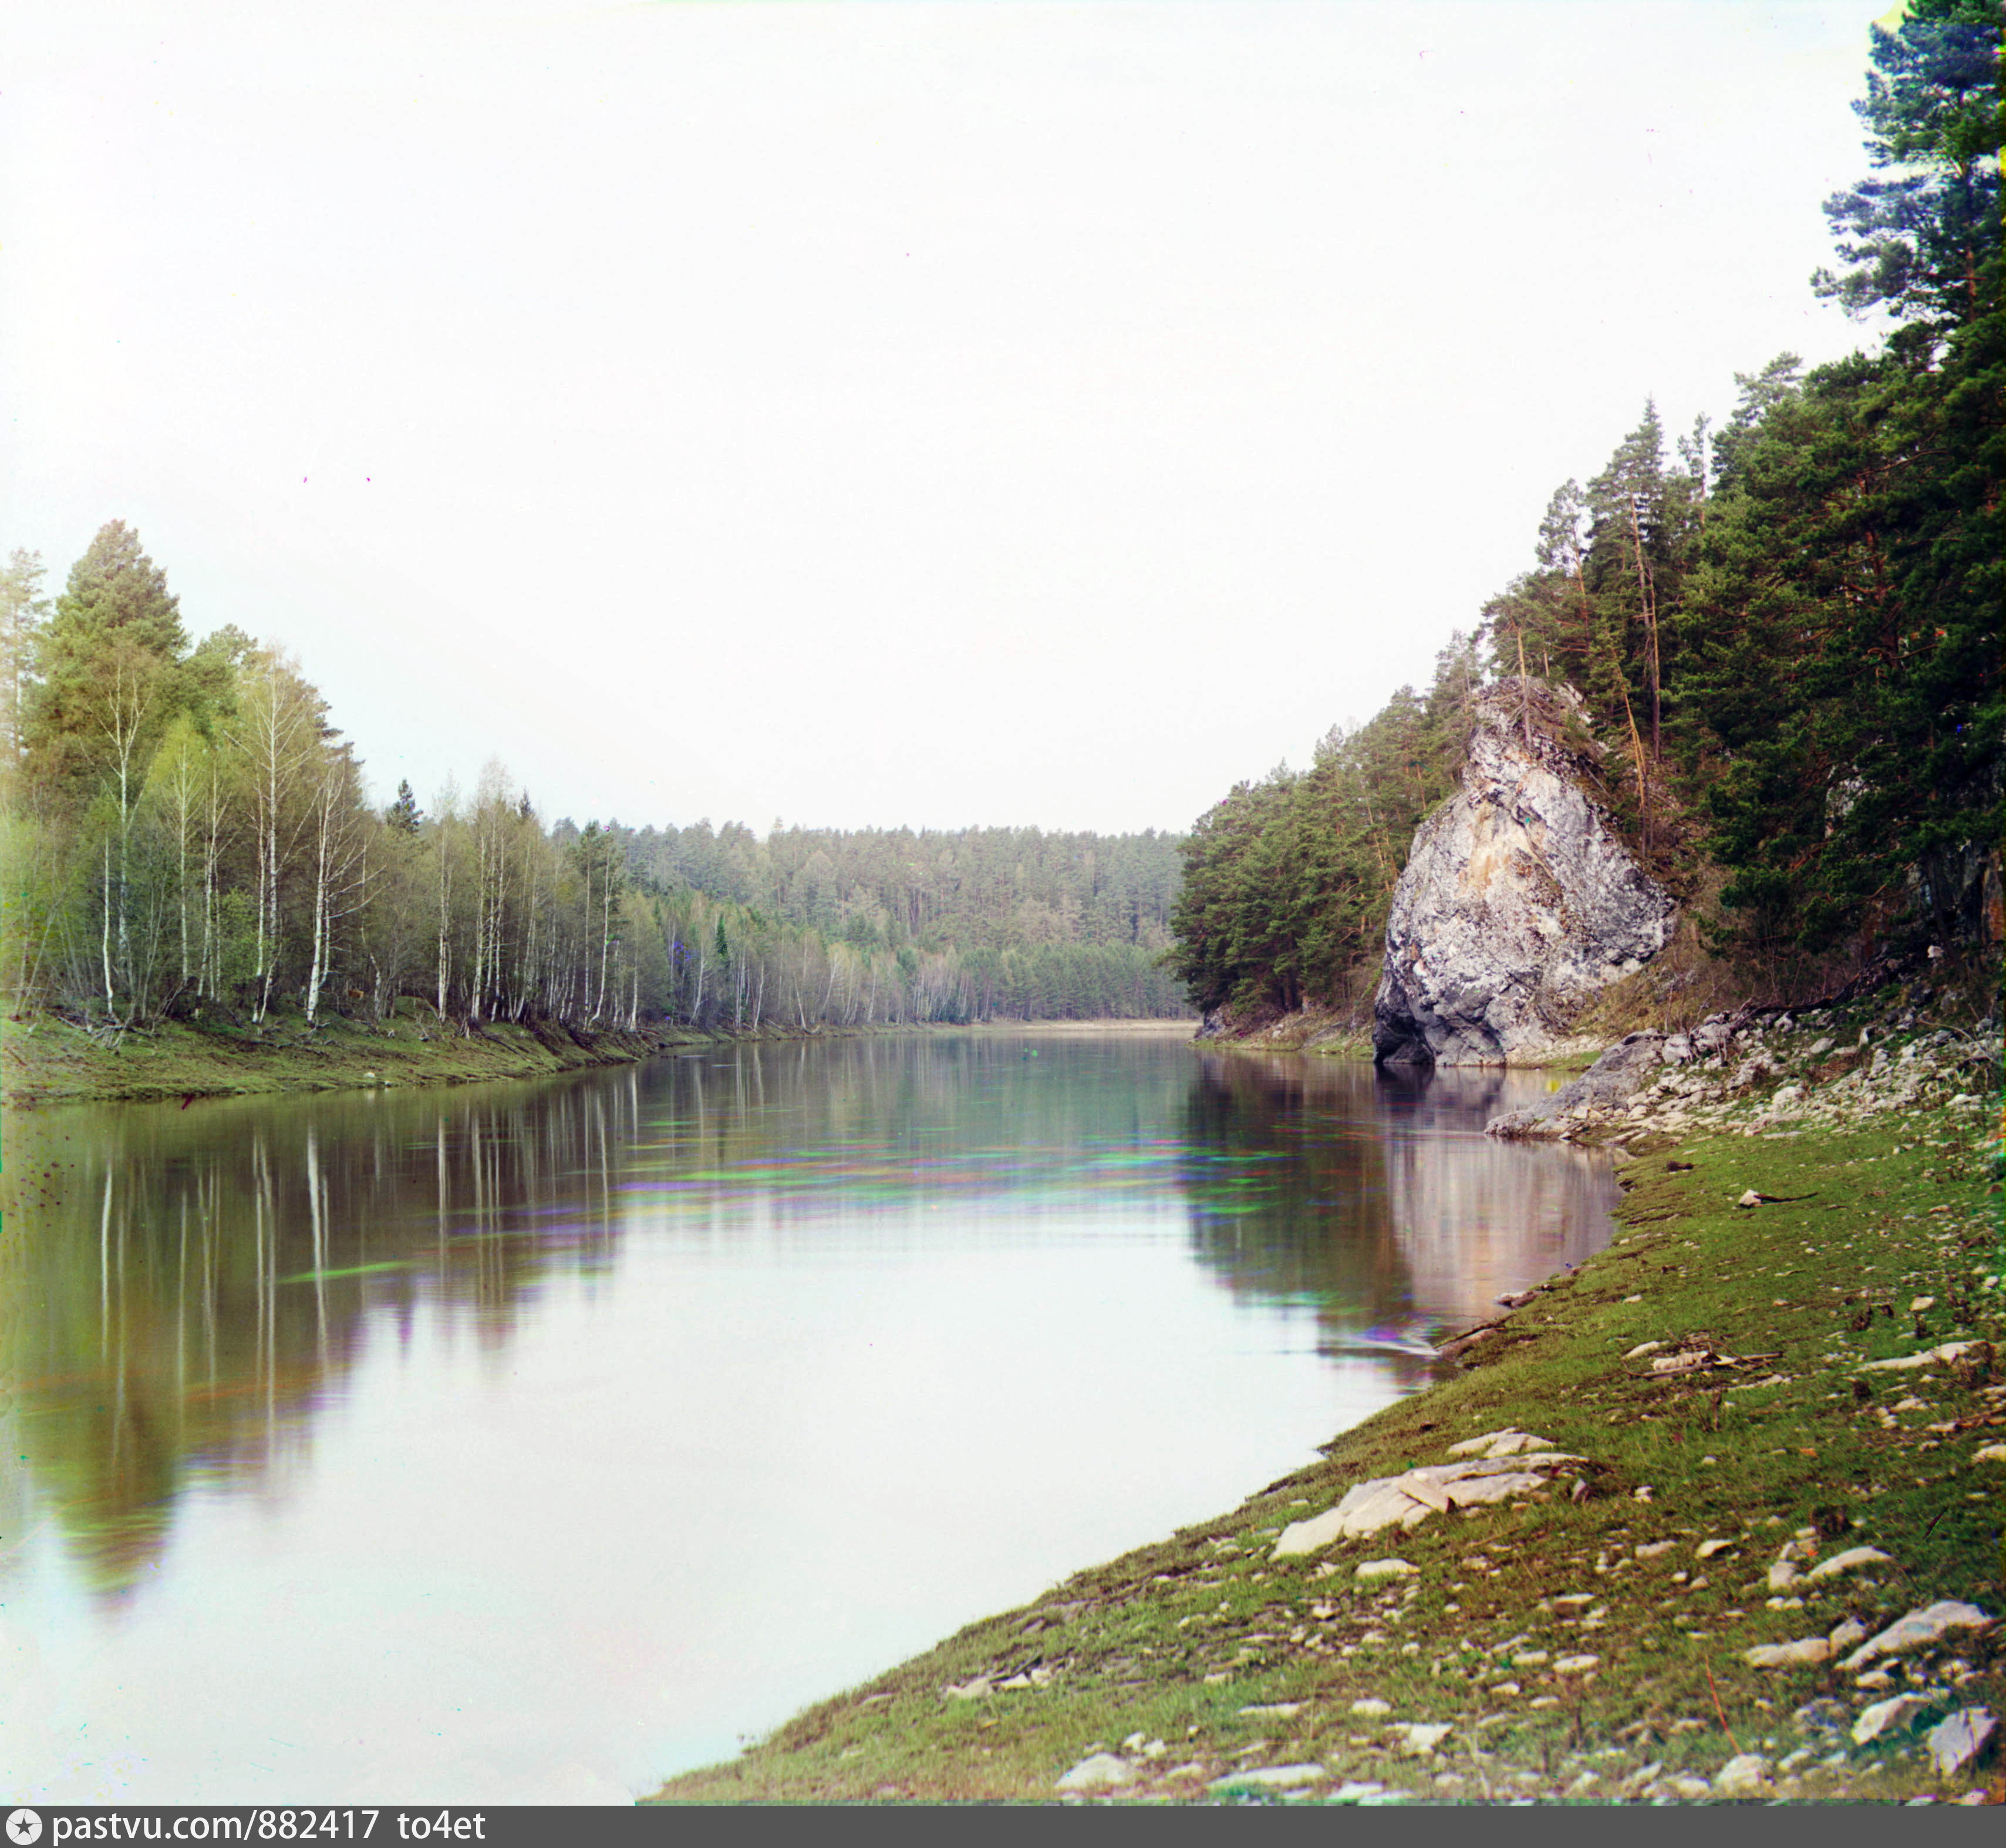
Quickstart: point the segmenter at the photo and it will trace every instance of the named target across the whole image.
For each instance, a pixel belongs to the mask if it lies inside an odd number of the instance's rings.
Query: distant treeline
[[[427,812],[406,784],[379,811],[323,699],[290,659],[228,627],[192,646],[167,579],[128,526],[104,526],[52,604],[42,597],[40,558],[16,551],[0,578],[0,770],[5,776],[4,983],[12,1012],[51,1008],[115,1032],[173,1016],[262,1023],[275,1010],[382,1019],[403,1003],[459,1027],[533,1018],[586,1026],[670,1021],[708,1029],[1176,1015],[1187,1011],[1177,981],[1161,965],[1181,864],[1177,838],[970,829],[952,834],[778,830],[763,843],[740,825],[663,829],[544,823],[499,764],[491,764],[470,797],[449,790]]]
[[[1328,736],[1311,768],[1240,786],[1196,825],[1188,842],[1175,962],[1197,1004],[1255,1018],[1314,1001],[1343,1008],[1370,997],[1390,896],[1419,818],[1452,789],[1465,744],[1464,699],[1487,676],[1530,674],[1577,688],[1604,746],[1605,806],[1659,874],[1690,892],[1709,867],[1722,876],[1719,943],[1772,969],[1850,956],[1902,938],[1997,942],[2001,933],[2001,509],[2006,361],[2001,300],[1997,0],[1911,0],[1895,32],[1874,27],[1868,97],[1858,106],[1877,176],[1825,203],[1845,269],[1813,278],[1814,289],[1854,311],[1885,310],[1894,328],[1879,350],[1805,372],[1789,354],[1747,376],[1724,428],[1701,420],[1671,457],[1654,407],[1585,488],[1571,480],[1554,493],[1535,540],[1536,566],[1490,600],[1473,635],[1456,637],[1425,695],[1406,689],[1358,731]]]

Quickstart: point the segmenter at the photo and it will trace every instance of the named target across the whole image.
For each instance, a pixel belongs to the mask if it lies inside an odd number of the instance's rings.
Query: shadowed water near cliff
[[[1219,1057],[1163,1036],[973,1036],[744,1047],[529,1085],[50,1111],[8,1122],[0,1506],[0,1758],[12,1794],[53,1801],[582,1800],[641,1790],[1079,1567],[1227,1507],[1427,1375],[1424,1341],[1599,1244],[1613,1188],[1596,1157],[1487,1141],[1482,1124],[1547,1081],[1493,1070],[1385,1082],[1358,1065]]]

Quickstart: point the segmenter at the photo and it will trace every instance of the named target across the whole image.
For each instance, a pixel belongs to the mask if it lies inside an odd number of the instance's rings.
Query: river
[[[0,1205],[0,1772],[12,1801],[269,1803],[623,1801],[1079,1568],[1225,1510],[1428,1375],[1426,1341],[1600,1244],[1614,1188],[1601,1157],[1484,1139],[1483,1121],[1545,1088],[1543,1075],[1489,1071],[1390,1081],[1351,1063],[1209,1053],[1175,1034],[1023,1032],[748,1044],[525,1084],[48,1110],[8,1118]]]

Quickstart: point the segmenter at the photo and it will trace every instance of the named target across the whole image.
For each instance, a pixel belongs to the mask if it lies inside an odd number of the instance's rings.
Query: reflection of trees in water
[[[428,1297],[492,1346],[506,1339],[525,1289],[558,1261],[589,1270],[610,1258],[614,1223],[611,1178],[638,1111],[635,1086],[600,1080],[457,1094],[382,1093],[302,1101],[110,1107],[30,1114],[9,1122],[4,1197],[12,1302],[30,1306],[0,1325],[0,1374],[16,1395],[19,1443],[35,1495],[62,1522],[102,1592],[118,1593],[162,1546],[174,1494],[194,1480],[266,1480],[305,1440],[305,1415],[355,1360],[366,1311],[387,1311],[406,1336],[419,1302]]]
[[[1305,1060],[1204,1054],[1188,1096],[1183,1177],[1199,1255],[1239,1294],[1313,1301],[1335,1332],[1358,1331],[1399,1313],[1408,1283],[1388,1209],[1381,1140],[1351,1070],[1329,1071]]]
[[[0,1201],[8,1235],[0,1380],[14,1390],[18,1434],[0,1480],[0,1563],[18,1534],[27,1495],[58,1519],[101,1593],[116,1596],[163,1548],[175,1495],[199,1481],[273,1486],[304,1451],[312,1410],[356,1364],[371,1318],[408,1342],[424,1309],[498,1350],[513,1329],[526,1292],[555,1269],[586,1276],[611,1267],[635,1187],[659,1174],[698,1176],[686,1201],[715,1223],[756,1209],[783,1223],[825,1212],[832,1189],[857,1191],[857,1174],[907,1203],[924,1188],[993,1192],[1073,1179],[1163,1133],[1189,1073],[1181,1044],[1141,1061],[1100,1047],[970,1037],[750,1045],[533,1085],[57,1111],[10,1119]]]
[[[1605,1160],[1579,1150],[1501,1143],[1482,1135],[1484,1124],[1540,1080],[1501,1070],[1379,1072],[1347,1062],[1213,1054],[1204,1057],[1189,1100],[1186,1178],[1202,1254],[1238,1292],[1318,1299],[1324,1319],[1340,1341],[1373,1325],[1448,1323],[1482,1315],[1498,1294],[1522,1288],[1585,1256],[1606,1237],[1612,1188]]]

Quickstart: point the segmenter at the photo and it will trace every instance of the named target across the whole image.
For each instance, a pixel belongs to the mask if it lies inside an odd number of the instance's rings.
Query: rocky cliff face
[[[1583,788],[1586,754],[1599,748],[1563,743],[1581,703],[1571,690],[1513,679],[1477,695],[1475,730],[1459,794],[1421,825],[1395,893],[1387,928],[1385,969],[1374,1002],[1374,1054],[1381,1062],[1510,1063],[1536,1058],[1564,1035],[1568,1020],[1600,987],[1638,968],[1670,940],[1674,902],[1634,861]]]

